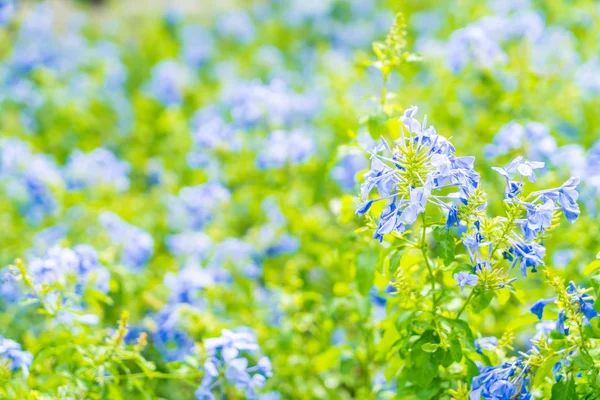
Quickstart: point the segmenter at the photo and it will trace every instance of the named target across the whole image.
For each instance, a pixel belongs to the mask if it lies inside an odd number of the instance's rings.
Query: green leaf
[[[450,353],[454,361],[457,362],[461,361],[463,356],[461,342],[457,339],[453,339],[450,343]]]
[[[585,370],[591,369],[594,365],[594,361],[592,357],[588,354],[579,352],[574,356],[573,361],[574,366],[578,369]]]
[[[552,393],[551,400],[573,400],[578,399],[576,391],[575,382],[572,380],[563,380],[556,383],[552,388]]]
[[[441,318],[450,326],[455,328],[465,336],[466,340],[466,345],[472,347],[475,339],[473,334],[469,325],[466,321],[462,320],[455,320],[451,318],[443,317]]]
[[[479,290],[476,294],[471,302],[471,305],[473,312],[478,313],[482,311],[488,307],[494,297],[494,292],[485,290]]]
[[[452,233],[448,230],[441,226],[435,226],[433,229],[433,239],[437,242],[439,246],[437,250],[439,257],[443,260],[445,265],[448,265],[454,261],[455,255],[455,241]]]
[[[426,343],[421,347],[423,351],[430,353],[436,352],[438,350],[439,346],[439,344],[435,343]]]
[[[339,360],[340,352],[339,348],[332,347],[315,357],[314,364],[316,373],[320,373],[330,369],[334,367],[338,364]]]
[[[585,267],[583,273],[585,275],[587,275],[600,269],[600,260],[594,260]]]
[[[378,253],[371,251],[367,251],[358,254],[357,259],[355,279],[359,292],[363,295],[367,295],[373,284],[375,267],[377,263],[378,259]]]

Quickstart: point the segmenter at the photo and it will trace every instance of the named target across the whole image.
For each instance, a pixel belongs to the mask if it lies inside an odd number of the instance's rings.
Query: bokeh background
[[[40,315],[8,277],[0,285],[0,335],[15,340],[35,356],[28,379],[7,383],[4,398],[30,398],[32,390],[48,398],[192,398],[202,379],[202,342],[226,329],[251,328],[275,372],[259,390],[261,398],[404,398],[384,371],[394,357],[391,345],[384,345],[389,321],[389,278],[379,272],[390,261],[354,213],[361,176],[369,168],[365,148],[382,135],[398,138],[397,124],[389,123],[414,103],[442,135],[451,137],[459,155],[474,155],[487,192],[490,213],[501,212],[504,183],[489,168],[507,163],[519,153],[546,163],[540,186],[558,186],[573,174],[581,177],[581,219],[574,225],[564,220],[546,241],[546,264],[566,279],[585,284],[596,267],[600,229],[597,210],[600,185],[600,65],[599,54],[600,4],[594,1],[461,0],[452,2],[361,0],[192,1],[0,1],[0,263],[6,275],[17,258],[38,266],[33,279],[56,282],[44,274],[56,267],[52,249],[91,245],[96,251],[90,262],[99,271],[86,290],[70,290],[63,308],[51,317]],[[149,345],[141,352],[162,374],[184,375],[185,379],[133,379],[128,383],[76,377],[91,368],[58,344],[73,343],[92,354],[114,330],[124,309],[129,312],[130,343],[146,331]],[[485,313],[468,313],[469,325],[480,334],[501,336],[508,328],[515,334],[517,351],[535,332],[536,317],[528,312],[530,304],[551,292],[540,273],[515,282],[515,292],[496,298]],[[402,13],[406,31],[405,49],[420,60],[399,65],[383,81],[371,43],[384,40],[398,13]],[[216,398],[244,398],[249,394],[230,386]],[[448,398],[448,386],[417,398]],[[74,281],[60,282],[61,287],[82,286],[82,271]],[[137,374],[141,367],[126,363]]]

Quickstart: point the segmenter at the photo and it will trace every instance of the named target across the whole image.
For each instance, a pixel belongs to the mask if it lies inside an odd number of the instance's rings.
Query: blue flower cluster
[[[58,245],[52,247],[39,257],[35,256],[27,260],[27,269],[33,284],[40,289],[42,285],[51,286],[57,285],[64,287],[72,283],[75,277],[75,286],[71,288],[78,294],[82,294],[83,290],[90,286],[103,293],[107,293],[109,289],[110,272],[99,262],[96,250],[91,245],[81,244],[71,248],[64,248]],[[10,279],[15,276],[13,271],[7,271],[6,278]]]
[[[191,129],[194,148],[188,156],[188,162],[191,167],[198,168],[207,165],[212,157],[211,151],[221,149],[236,152],[244,148],[255,149],[260,153],[257,159],[257,165],[263,169],[281,167],[287,163],[297,164],[305,162],[315,151],[314,140],[310,130],[304,127],[316,114],[320,105],[320,98],[315,93],[297,93],[291,90],[282,79],[273,79],[267,84],[257,81],[242,81],[223,89],[219,106],[208,106],[197,111],[191,123]],[[263,127],[271,131],[266,140],[258,141],[240,132],[259,127]]]
[[[545,248],[536,241],[546,230],[551,227],[555,212],[560,210],[570,222],[574,222],[580,215],[580,210],[577,202],[578,196],[577,187],[579,183],[579,178],[573,176],[560,187],[534,192],[527,197],[530,201],[521,200],[525,177],[531,182],[536,182],[537,178],[535,170],[544,167],[544,162],[531,162],[519,156],[512,161],[504,168],[492,168],[504,177],[506,182],[505,201],[510,204],[517,204],[525,209],[528,217],[514,221],[521,227],[522,237],[516,233],[508,237],[508,241],[512,246],[506,254],[507,258],[514,261],[511,269],[519,262],[522,273],[525,277],[528,268],[532,268],[532,272],[536,271],[537,266],[544,265],[543,258],[545,254]],[[519,176],[519,180],[514,180],[515,175]]]
[[[98,148],[88,153],[77,150],[73,152],[69,158],[65,167],[65,177],[67,185],[70,190],[78,190],[86,188],[95,188],[102,185],[107,186],[112,186],[118,191],[126,191],[129,187],[130,183],[128,175],[130,170],[130,165],[126,162],[118,159],[114,153],[107,149],[103,148]]]
[[[150,95],[152,97],[166,107],[178,106],[182,103],[186,88],[191,82],[191,75],[187,67],[175,60],[163,60],[153,68],[150,79],[147,83],[146,89]]]
[[[590,212],[594,212],[596,208],[595,200],[600,196],[600,141],[594,142],[587,152],[578,144],[568,144],[558,147],[556,138],[551,134],[549,128],[542,124],[533,122],[524,126],[513,120],[501,128],[493,139],[493,143],[486,146],[483,151],[490,157],[498,157],[516,152],[524,152],[529,159],[542,160],[548,164],[557,168],[570,170],[570,175],[580,177],[583,186],[581,192],[582,200]],[[545,172],[545,168],[539,171]]]
[[[195,399],[200,400],[213,400],[217,398],[211,393],[225,381],[244,391],[247,399],[257,399],[256,389],[264,387],[267,378],[272,377],[272,367],[269,358],[264,356],[259,359],[255,366],[249,367],[249,357],[260,351],[254,333],[244,328],[239,328],[235,331],[224,329],[221,336],[217,338],[205,339],[204,344],[208,357],[204,364],[204,376],[201,384],[195,393]]]
[[[45,216],[55,213],[58,208],[57,201],[52,189],[64,186],[62,175],[53,158],[44,154],[33,154],[28,144],[17,139],[0,139],[0,182],[7,197],[14,201],[22,215],[26,217],[29,222],[34,225],[41,223]]]
[[[486,16],[452,33],[446,47],[446,56],[448,68],[455,73],[461,73],[468,65],[472,65],[479,69],[491,69],[502,66],[508,63],[509,59],[504,47],[509,43],[517,41],[525,41],[531,45],[531,70],[535,73],[541,75],[569,73],[574,70],[579,60],[573,35],[562,27],[545,25],[544,17],[541,12],[530,10],[528,4],[525,3],[518,7],[502,9],[498,8],[496,14]],[[552,50],[558,46],[563,50],[558,53]]]
[[[201,230],[206,224],[212,220],[216,211],[231,199],[231,194],[229,190],[218,182],[210,182],[191,187],[184,187],[179,192],[179,196],[171,196],[168,200],[167,206],[169,213],[169,224],[171,228],[179,231],[190,230]]]
[[[583,321],[586,325],[590,325],[590,320],[599,316],[599,313],[595,310],[593,305],[594,301],[593,297],[579,288],[572,281],[569,282],[567,292],[569,296],[569,301],[575,308],[579,312],[583,315]],[[534,303],[529,310],[541,320],[546,306],[557,302],[558,298],[553,298],[549,299],[541,299]],[[569,329],[565,324],[567,317],[566,308],[559,309],[558,318],[555,325],[555,329],[559,332],[565,335],[569,335]],[[567,307],[567,304],[563,304],[562,307]]]
[[[156,328],[151,332],[152,344],[168,362],[178,361],[182,361],[193,353],[196,347],[194,340],[190,336],[185,328],[185,314],[188,310],[183,304],[167,304],[157,313],[153,316],[152,321]]]
[[[114,128],[122,132],[128,132],[131,127],[132,109],[125,93],[126,72],[119,49],[114,43],[107,39],[96,42],[91,41],[82,33],[87,22],[81,13],[69,18],[61,34],[56,33],[51,10],[45,5],[39,5],[30,11],[20,25],[16,40],[9,54],[0,67],[0,107],[15,105],[19,106],[22,125],[31,132],[38,132],[37,114],[45,107],[68,106],[77,111],[89,110],[95,102],[99,102],[116,116]],[[14,10],[14,1],[1,1],[0,6],[0,26],[4,18],[10,18]],[[54,85],[53,90],[44,90],[44,85],[35,75],[41,71],[51,77]]]
[[[419,108],[414,106],[405,111],[401,121],[403,125],[401,129],[402,137],[395,142],[396,147],[392,148],[383,138],[371,152],[371,170],[364,175],[365,180],[361,187],[361,197],[364,202],[358,206],[357,213],[361,215],[367,212],[374,202],[388,200],[388,205],[381,213],[375,237],[381,241],[384,235],[393,232],[401,233],[407,230],[425,210],[427,203],[431,203],[447,214],[448,227],[458,223],[457,203],[468,205],[469,197],[479,185],[479,174],[473,170],[474,157],[456,157],[454,146],[444,137],[437,134],[434,127],[426,125],[426,118],[422,125],[414,118]],[[379,196],[375,199],[369,199],[369,194],[376,188]],[[447,195],[449,188],[454,188],[456,191]]]
[[[281,130],[277,130],[270,133],[266,141],[264,149],[257,155],[256,164],[259,169],[267,169],[280,168],[288,164],[292,165],[301,164],[307,161],[315,151],[315,145],[310,137],[303,132],[296,130],[289,132]]]
[[[530,369],[519,357],[511,362],[506,362],[498,366],[490,367],[486,367],[479,365],[479,375],[475,376],[472,381],[472,388],[471,399],[500,400],[529,400],[533,397],[530,391]]]

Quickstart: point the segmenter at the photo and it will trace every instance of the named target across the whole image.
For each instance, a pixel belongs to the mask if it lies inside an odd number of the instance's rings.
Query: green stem
[[[386,100],[387,96],[387,82],[388,78],[387,74],[384,73],[383,76],[383,83],[381,93],[381,97],[380,101],[382,108],[385,107]]]
[[[426,231],[427,227],[425,223],[425,219],[423,214],[422,214],[423,229],[422,227],[421,249],[425,263],[429,273],[432,287],[432,291],[433,311],[437,310],[437,301],[434,290],[435,290],[435,279],[433,274],[433,270],[428,258],[427,254]]]
[[[457,314],[455,318],[455,320],[458,320],[461,315],[464,311],[474,296],[475,292],[474,289],[473,291],[472,289],[470,294],[461,308]]]

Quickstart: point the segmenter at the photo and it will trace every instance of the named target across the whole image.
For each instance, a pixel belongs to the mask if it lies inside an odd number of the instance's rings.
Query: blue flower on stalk
[[[209,356],[204,364],[204,377],[195,394],[196,399],[213,399],[212,391],[216,389],[225,382],[233,384],[237,389],[245,391],[246,399],[257,399],[257,390],[265,386],[266,379],[272,376],[272,366],[268,357],[261,357],[255,366],[249,367],[248,355],[253,355],[260,351],[255,335],[250,331],[244,328],[239,328],[235,332],[226,329],[222,331],[222,336],[204,340],[204,346]]]
[[[509,259],[514,261],[513,265],[518,262],[523,276],[527,276],[527,268],[531,268],[532,272],[537,272],[537,267],[545,265],[543,259],[547,250],[543,246],[535,242],[527,243],[520,238],[515,236],[514,238],[509,238],[509,242],[512,246],[506,255]]]
[[[546,201],[550,200],[558,204],[560,209],[561,209],[568,220],[573,223],[580,216],[580,209],[577,202],[579,195],[577,188],[580,182],[580,177],[570,177],[561,187],[557,188],[544,190],[532,193],[532,196],[536,195],[540,195],[542,200]]]
[[[568,293],[572,296],[574,301],[578,303],[579,308],[585,317],[587,322],[592,319],[598,316],[598,312],[593,307],[594,300],[592,296],[586,293],[582,293],[572,281],[568,285]]]
[[[375,201],[388,200],[388,206],[382,211],[374,237],[381,241],[384,235],[392,232],[403,233],[425,210],[426,204],[430,203],[447,213],[451,223],[458,223],[458,214],[452,199],[467,205],[470,196],[479,185],[479,176],[473,169],[474,157],[456,157],[454,146],[445,138],[437,134],[433,126],[427,127],[425,118],[422,124],[414,118],[419,108],[414,106],[406,110],[400,120],[404,126],[401,128],[402,138],[396,141],[394,149],[382,138],[371,152],[371,170],[364,175],[365,180],[361,187],[361,196],[363,203],[358,206],[356,212],[360,215],[366,213]],[[454,187],[458,191],[447,196],[436,192]],[[376,187],[379,198],[369,199],[370,194]]]
[[[530,309],[530,312],[534,314],[538,317],[539,320],[542,320],[544,310],[547,305],[555,302],[557,298],[552,298],[550,299],[541,299],[534,303]]]
[[[471,399],[500,400],[527,400],[531,399],[531,394],[529,391],[529,379],[530,367],[523,363],[522,358],[518,358],[512,362],[506,362],[498,366],[492,367],[487,367],[479,366],[480,374],[474,377],[471,384],[472,388]]]
[[[477,284],[478,280],[479,279],[477,275],[470,273],[464,272],[461,272],[454,274],[454,279],[458,282],[457,286],[460,286],[461,291],[463,290],[465,286],[474,286]]]
[[[526,160],[522,157],[518,156],[509,163],[506,168],[492,167],[493,170],[501,174],[505,178],[507,187],[506,186],[505,196],[508,200],[515,197],[522,192],[523,182],[523,177],[527,177],[530,182],[537,182],[537,176],[533,170],[543,168],[545,164],[542,162],[533,162]],[[516,181],[512,180],[512,176],[516,173],[520,174],[520,180]]]
[[[554,211],[558,209],[553,201],[548,198],[543,204],[537,205],[530,203],[523,203],[527,210],[527,218],[519,221],[526,241],[531,241],[535,239],[548,228],[552,226],[552,220],[554,215]]]

